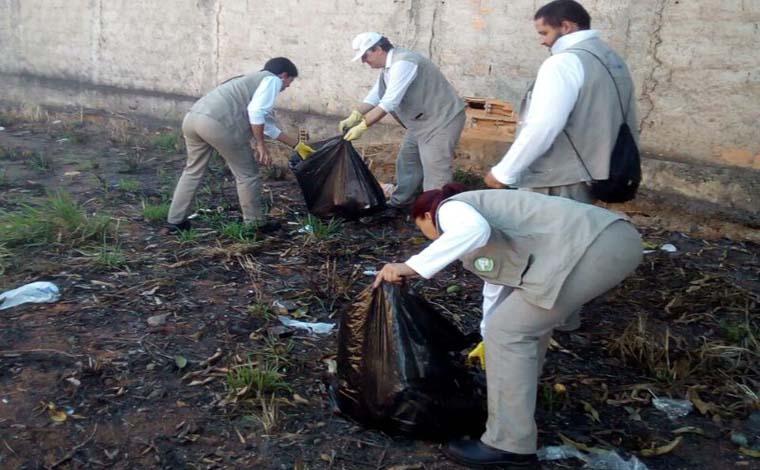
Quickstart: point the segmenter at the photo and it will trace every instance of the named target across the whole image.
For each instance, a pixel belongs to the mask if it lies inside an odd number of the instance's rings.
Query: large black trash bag
[[[356,305],[344,313],[339,327],[337,366],[338,377],[337,404],[342,412],[363,424],[395,434],[424,438],[441,439],[464,435],[478,435],[483,431],[487,414],[484,387],[467,368],[458,352],[472,344],[474,338],[462,334],[457,328],[442,316],[426,301],[408,288],[385,283],[379,289],[365,291]]]
[[[341,135],[315,144],[317,151],[305,160],[301,160],[296,153],[290,159],[290,167],[294,173],[301,188],[309,213],[323,217],[336,216],[353,219],[368,215],[385,207],[385,196],[379,184],[351,143],[344,140]]]

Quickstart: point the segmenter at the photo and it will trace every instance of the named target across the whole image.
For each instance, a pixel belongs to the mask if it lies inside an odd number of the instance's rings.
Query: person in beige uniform
[[[382,69],[373,87],[362,103],[345,119],[339,123],[339,130],[346,133],[344,139],[351,141],[360,138],[368,128],[378,122],[387,114],[391,114],[406,130],[396,161],[396,188],[392,193],[388,204],[391,212],[397,213],[409,207],[420,190],[438,188],[451,181],[453,173],[452,160],[465,122],[464,103],[436,65],[427,58],[416,52],[396,47],[386,38],[375,32],[365,32],[354,37],[352,45],[355,52],[354,61],[360,60],[374,69]]]
[[[540,43],[550,49],[552,55],[542,63],[535,80],[526,93],[520,108],[520,122],[516,139],[504,157],[485,177],[486,185],[493,188],[510,187],[564,197],[587,203],[596,202],[589,188],[590,180],[605,180],[609,178],[610,158],[621,124],[626,121],[635,139],[639,137],[636,107],[636,94],[631,74],[623,59],[601,39],[598,32],[591,29],[591,17],[584,7],[574,0],[555,0],[539,8],[534,15],[534,24]],[[580,312],[575,312],[559,330],[570,331],[580,327]]]
[[[233,78],[220,85],[197,101],[184,118],[182,128],[188,155],[186,165],[175,189],[167,219],[170,231],[190,229],[190,223],[187,218],[191,210],[191,204],[214,150],[218,151],[229,167],[235,179],[239,201],[244,222],[254,224],[261,230],[266,230],[274,224],[266,222],[261,197],[261,182],[257,162],[264,165],[272,164],[264,139],[265,135],[293,147],[302,158],[306,158],[315,151],[296,138],[280,131],[270,115],[278,94],[288,88],[298,75],[297,67],[288,58],[278,57],[269,60],[261,71]],[[253,138],[255,145],[256,159],[253,154],[251,144]]]
[[[486,430],[479,440],[451,441],[444,451],[448,457],[464,465],[492,466],[536,467],[537,432],[534,418],[538,381],[552,330],[581,305],[611,289],[636,269],[642,257],[642,245],[639,233],[622,215],[591,205],[564,198],[524,191],[492,190],[464,192],[462,185],[448,184],[441,189],[426,191],[417,198],[412,208],[412,216],[417,226],[433,243],[404,263],[385,264],[375,279],[375,288],[383,281],[398,282],[409,276],[431,277],[456,259],[461,260],[465,268],[484,280],[482,333],[484,337],[488,411]]]

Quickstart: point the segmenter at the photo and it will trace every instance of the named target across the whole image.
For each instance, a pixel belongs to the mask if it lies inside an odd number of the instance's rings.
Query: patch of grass
[[[140,191],[140,184],[137,180],[131,179],[123,178],[119,180],[118,186],[121,191],[132,193]]]
[[[306,234],[308,239],[325,240],[337,236],[342,231],[343,225],[342,221],[338,219],[332,218],[327,221],[324,221],[310,214],[307,217],[299,219],[299,223]]]
[[[264,302],[257,302],[248,306],[247,310],[250,315],[254,317],[261,317],[269,321],[275,319],[276,315],[268,304]]]
[[[260,398],[269,393],[275,393],[281,391],[290,391],[291,387],[284,379],[283,375],[280,371],[278,365],[267,362],[256,364],[249,359],[246,363],[232,366],[227,373],[227,386],[230,392],[240,399],[250,397],[255,397]]]
[[[182,143],[182,137],[180,133],[176,132],[171,132],[169,133],[159,134],[152,139],[152,143],[155,148],[164,152],[174,152],[178,153],[182,151],[183,148]]]
[[[96,216],[88,216],[84,210],[67,193],[59,192],[49,195],[39,206],[23,205],[17,210],[9,212],[0,210],[0,243],[10,248],[20,246],[35,246],[52,243],[62,243],[74,246],[80,243],[91,240],[104,240],[110,233],[110,218],[104,215]]]
[[[84,144],[90,141],[90,136],[84,128],[84,122],[78,121],[80,122],[69,123],[65,123],[63,129],[62,137],[73,143],[78,144]]]
[[[132,145],[134,140],[132,133],[131,124],[128,120],[122,119],[114,119],[109,121],[107,126],[109,139],[114,143],[125,146]]]
[[[0,188],[4,188],[8,186],[9,186],[9,180],[7,176],[7,169],[5,168],[0,168]]]
[[[483,180],[483,175],[467,170],[456,168],[454,172],[452,177],[453,181],[464,185],[469,189],[481,189],[486,187]]]
[[[169,211],[170,203],[166,202],[162,202],[158,204],[153,204],[143,200],[142,203],[142,214],[145,220],[153,223],[165,221]]]
[[[198,236],[198,232],[194,229],[191,228],[187,230],[180,230],[176,232],[177,237],[178,241],[182,244],[188,244],[193,243],[197,240]]]
[[[257,238],[256,227],[255,225],[237,221],[222,223],[219,231],[226,237],[234,240],[246,242],[255,242]]]
[[[52,159],[46,154],[42,152],[37,151],[25,152],[25,164],[30,168],[35,170],[44,172],[48,171],[52,169]]]
[[[96,253],[91,256],[92,263],[100,268],[113,269],[121,268],[127,265],[127,258],[118,246],[109,245],[105,240]]]

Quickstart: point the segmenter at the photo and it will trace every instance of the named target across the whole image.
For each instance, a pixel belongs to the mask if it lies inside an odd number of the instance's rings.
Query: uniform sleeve
[[[373,106],[377,106],[380,102],[379,91],[379,77],[378,77],[368,95],[365,97],[364,102]]]
[[[531,102],[527,115],[523,119],[520,131],[515,141],[501,161],[491,169],[493,176],[503,184],[511,185],[519,181],[520,177],[534,161],[547,151],[564,128],[577,100],[584,78],[583,68],[579,59],[573,53],[560,53],[549,58],[541,65],[532,91]]]
[[[425,278],[430,278],[449,264],[467,253],[486,245],[490,237],[491,227],[478,211],[471,206],[461,201],[448,201],[438,208],[438,218],[441,235],[420,253],[409,258],[405,263],[421,276]]]

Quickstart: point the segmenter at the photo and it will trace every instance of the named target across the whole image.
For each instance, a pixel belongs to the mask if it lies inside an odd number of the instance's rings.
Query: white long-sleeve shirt
[[[441,236],[418,254],[411,257],[406,261],[407,265],[421,276],[428,279],[444,268],[449,264],[465,255],[486,245],[491,235],[491,226],[481,214],[469,204],[459,201],[449,201],[439,206],[437,215]],[[481,333],[485,329],[486,318],[493,312],[493,307],[497,305],[513,290],[509,287],[485,282],[483,289],[483,319],[481,323]]]
[[[552,56],[545,60],[539,69],[531,95],[531,103],[526,116],[521,116],[521,129],[515,141],[500,162],[491,169],[493,176],[502,183],[508,185],[514,184],[533,162],[548,150],[554,141],[564,128],[577,100],[585,78],[582,63],[574,53],[560,53],[581,41],[599,36],[596,30],[584,30],[568,34],[559,38],[551,48]]]
[[[247,107],[249,119],[249,123],[253,125],[264,125],[264,134],[271,139],[275,139],[281,134],[281,130],[278,128],[273,116],[273,110],[276,99],[282,88],[282,80],[276,76],[268,76],[262,79]]]
[[[386,91],[381,99],[379,95],[379,87],[380,79],[379,76],[373,87],[363,101],[373,106],[378,106],[388,113],[395,111],[402,100],[407,90],[417,74],[417,65],[409,61],[400,60],[392,64],[392,56],[395,49],[391,49],[387,54],[385,66],[382,72],[386,87]]]

